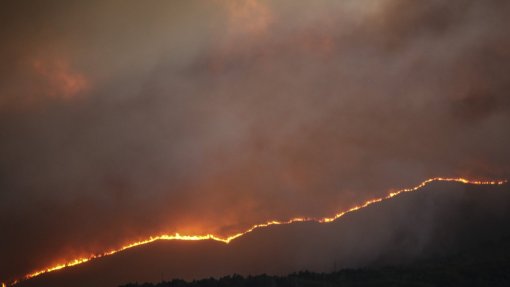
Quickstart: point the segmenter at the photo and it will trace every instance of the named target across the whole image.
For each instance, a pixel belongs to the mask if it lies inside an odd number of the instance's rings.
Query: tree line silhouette
[[[510,286],[510,238],[503,238],[496,242],[492,241],[476,248],[447,257],[435,256],[421,261],[404,265],[355,269],[345,269],[328,273],[317,273],[306,271],[294,273],[284,276],[265,275],[243,276],[236,274],[219,278],[211,278],[189,281],[178,279],[156,283],[130,283],[119,287],[257,287],[261,286],[278,287],[317,287],[322,286],[326,287],[333,286],[396,286],[417,287],[440,286]]]

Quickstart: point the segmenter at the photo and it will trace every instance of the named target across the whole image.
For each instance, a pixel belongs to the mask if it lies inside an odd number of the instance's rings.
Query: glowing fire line
[[[414,187],[398,190],[390,193],[386,196],[369,200],[360,205],[358,205],[329,217],[320,218],[308,217],[298,217],[290,219],[286,221],[281,221],[275,220],[264,223],[254,225],[245,231],[225,237],[222,237],[211,234],[199,235],[183,235],[176,233],[172,235],[166,234],[156,236],[152,236],[145,240],[134,242],[116,249],[97,254],[94,254],[88,257],[77,258],[66,263],[45,268],[26,275],[22,278],[14,281],[10,284],[11,286],[23,281],[36,277],[40,275],[80,264],[96,259],[114,254],[131,248],[161,240],[174,240],[191,241],[212,240],[222,242],[226,244],[230,243],[231,241],[249,233],[257,229],[274,225],[284,225],[299,222],[311,222],[326,223],[331,222],[349,213],[359,210],[368,206],[396,196],[400,194],[416,191],[424,187],[432,182],[456,182],[465,184],[480,185],[501,185],[507,183],[507,180],[483,181],[474,181],[462,178],[444,178],[439,177],[426,180]],[[6,283],[1,283],[2,287],[6,287]]]

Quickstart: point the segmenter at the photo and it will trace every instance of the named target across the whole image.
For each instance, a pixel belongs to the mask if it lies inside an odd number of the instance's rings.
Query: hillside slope
[[[431,286],[510,286],[510,238],[502,238],[503,240],[494,241],[489,244],[476,245],[472,250],[466,252],[454,254],[444,258],[431,258],[410,264],[391,266],[356,269],[345,269],[328,273],[317,273],[306,271],[302,271],[285,276],[272,276],[264,274],[253,276],[231,275],[216,279],[212,278],[190,281],[176,279],[153,284],[149,283],[129,283],[120,287],[207,287],[211,286],[224,287],[293,286],[346,286],[377,286],[381,287],[388,286],[422,287]]]
[[[50,273],[21,283],[17,286],[73,286],[78,287],[93,286],[97,287],[116,286],[130,282],[157,282],[173,278],[194,279],[224,276],[230,274],[286,274],[300,270],[308,270],[318,272],[328,272],[342,268],[362,268],[392,265],[403,265],[428,259],[439,260],[494,241],[499,241],[510,236],[508,228],[510,221],[510,192],[508,185],[498,186],[477,186],[455,183],[435,182],[417,192],[404,194],[349,214],[333,222],[323,224],[306,222],[262,228],[233,241],[228,245],[213,241],[191,242],[162,241],[135,248],[78,266]]]

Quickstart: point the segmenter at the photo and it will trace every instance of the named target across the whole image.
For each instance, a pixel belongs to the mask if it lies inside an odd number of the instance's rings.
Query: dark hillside
[[[227,244],[209,241],[193,242],[161,241],[131,249],[77,266],[51,273],[20,283],[18,287],[35,286],[110,287],[132,282],[156,282],[177,278],[188,280],[213,277],[218,278],[233,274],[260,274],[283,275],[302,270],[314,272],[328,272],[345,269],[363,269],[340,274],[356,274],[367,271],[367,276],[381,276],[385,280],[386,273],[379,274],[381,266],[401,266],[396,270],[407,276],[429,276],[427,272],[442,274],[443,267],[449,272],[468,272],[489,266],[507,267],[500,262],[476,263],[499,258],[499,252],[492,252],[489,258],[484,257],[482,252],[477,252],[480,246],[491,246],[495,242],[503,242],[510,237],[510,193],[507,185],[497,186],[478,186],[455,183],[438,182],[429,185],[417,192],[403,194],[349,214],[333,222],[322,224],[311,222],[304,222],[258,229]],[[471,266],[460,265],[451,270],[446,267],[452,259],[438,265],[441,260],[474,252],[480,256],[470,255],[475,265]],[[431,261],[431,267],[413,269],[413,263]]]
[[[471,251],[453,255],[445,258],[430,259],[405,265],[380,267],[376,268],[346,269],[329,273],[317,273],[304,271],[284,276],[270,276],[265,274],[261,275],[244,277],[240,275],[227,276],[217,279],[211,278],[192,281],[187,281],[176,279],[155,284],[147,283],[142,284],[134,283],[124,285],[120,287],[223,287],[296,286],[412,286],[421,287],[432,286],[510,286],[510,237],[495,241],[491,241],[472,249]]]

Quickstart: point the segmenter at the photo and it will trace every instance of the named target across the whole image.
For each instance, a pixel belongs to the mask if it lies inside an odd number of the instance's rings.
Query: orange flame
[[[394,191],[383,197],[371,199],[361,204],[336,214],[331,217],[318,218],[308,217],[297,217],[284,221],[274,220],[259,224],[254,225],[245,231],[225,237],[210,234],[200,235],[182,235],[178,233],[173,234],[164,234],[156,236],[152,236],[144,240],[131,243],[116,249],[97,254],[93,254],[88,257],[77,258],[66,263],[45,268],[26,275],[23,278],[12,281],[11,286],[23,281],[36,277],[40,275],[80,264],[99,258],[111,255],[131,248],[161,240],[177,240],[188,241],[213,240],[227,244],[236,239],[257,229],[275,225],[284,225],[299,222],[311,222],[326,223],[331,222],[347,214],[361,209],[371,205],[394,197],[403,193],[413,192],[418,190],[433,182],[455,182],[474,185],[501,185],[507,183],[507,180],[482,181],[470,180],[462,178],[446,178],[438,177],[426,180],[414,187]],[[2,287],[6,287],[5,283],[2,283]]]

